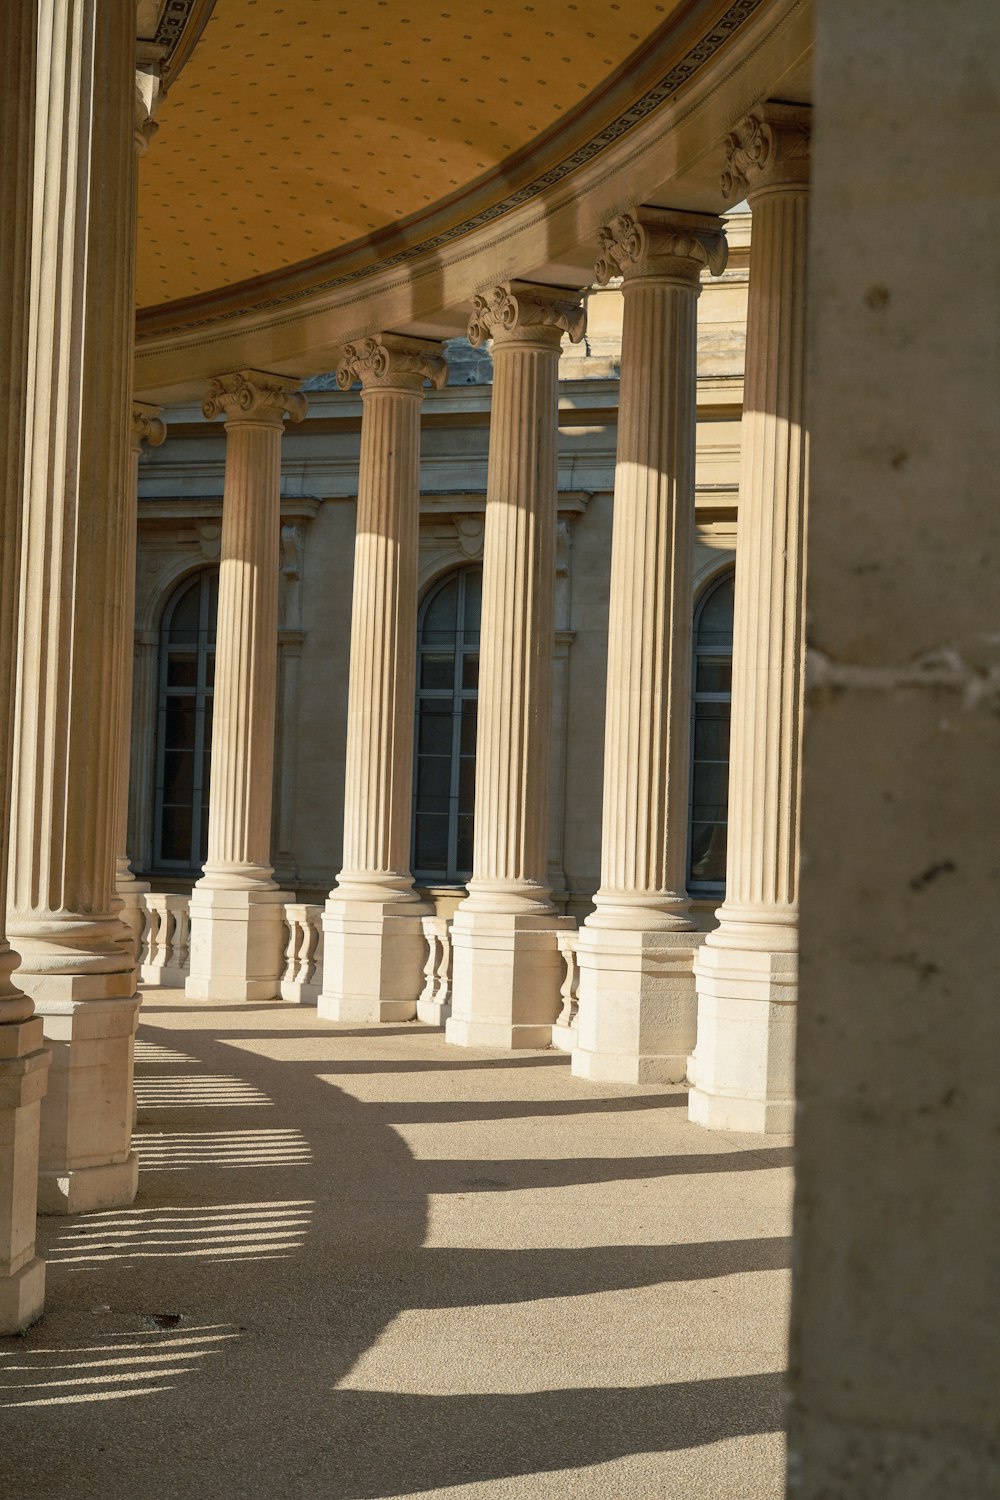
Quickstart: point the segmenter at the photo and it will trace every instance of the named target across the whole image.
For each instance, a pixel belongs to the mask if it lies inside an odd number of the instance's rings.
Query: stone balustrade
[[[560,990],[562,1008],[552,1030],[552,1046],[567,1053],[574,1052],[577,1040],[577,1018],[579,1006],[578,996],[580,973],[577,952],[578,930],[559,931],[556,942],[564,965],[564,975]]]
[[[428,1024],[443,1026],[451,1011],[451,963],[452,957],[450,919],[442,916],[424,916],[421,920],[427,951],[424,966],[424,985],[417,1002],[417,1019]]]
[[[286,933],[285,964],[280,986],[281,1000],[302,1005],[316,1006],[322,989],[323,931],[322,924],[323,906],[303,903],[288,903],[283,907]]]
[[[189,968],[189,897],[181,894],[147,891],[141,898],[145,917],[139,947],[140,980],[146,988],[184,988]]]

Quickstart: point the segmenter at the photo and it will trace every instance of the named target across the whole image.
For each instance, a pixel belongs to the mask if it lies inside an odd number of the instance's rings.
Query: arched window
[[[181,874],[197,872],[207,857],[208,804],[219,572],[208,568],[182,583],[167,604],[161,624],[153,851],[153,868],[158,871]]]
[[[418,624],[415,790],[413,836],[413,873],[418,880],[433,884],[462,884],[472,873],[476,738],[482,583],[482,568],[475,565],[450,573],[429,592],[422,604]]]
[[[734,573],[731,569],[708,586],[697,604],[694,623],[693,737],[689,884],[694,894],[725,895],[734,602]]]

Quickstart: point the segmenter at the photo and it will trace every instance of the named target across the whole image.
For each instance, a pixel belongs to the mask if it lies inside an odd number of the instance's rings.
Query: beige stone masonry
[[[286,414],[298,422],[306,413],[306,400],[293,379],[247,369],[213,379],[203,409],[207,418],[225,414],[227,435],[212,736],[208,858],[191,897],[190,973],[186,985],[187,996],[200,1000],[268,1000],[277,998],[284,964],[282,894],[272,877],[270,842],[275,716],[279,566],[281,440]]]
[[[121,725],[122,737],[119,753],[119,780],[116,811],[116,892],[122,903],[120,915],[131,935],[132,949],[137,962],[146,916],[142,900],[150,888],[149,883],[138,881],[131,868],[127,845],[129,774],[131,759],[134,645],[135,588],[139,459],[143,441],[154,447],[162,444],[166,436],[166,427],[156,406],[133,401],[130,442],[132,459],[129,504],[123,538],[122,559],[124,597],[123,618],[125,633],[120,660],[121,681],[120,694],[124,708]]]
[[[468,335],[475,348],[491,338],[494,372],[487,486],[473,868],[468,895],[454,917],[452,1012],[446,1023],[446,1040],[463,1046],[546,1047],[559,1011],[563,966],[556,933],[573,921],[556,916],[547,881],[549,766],[553,674],[559,352],[564,331],[576,343],[584,336],[585,316],[579,292],[509,281],[476,298]]]
[[[41,1101],[47,1085],[50,1055],[43,1045],[43,1024],[31,1001],[11,979],[18,959],[6,939],[7,852],[25,420],[28,359],[28,295],[30,264],[34,104],[35,16],[29,7],[10,6],[0,10],[0,251],[0,537],[0,889],[0,1335],[17,1332],[39,1317],[44,1303],[45,1266],[34,1252]]]
[[[697,302],[703,268],[720,275],[726,265],[726,244],[719,218],[644,207],[616,219],[602,231],[597,283],[622,275],[624,305],[613,533],[605,735],[601,887],[578,939],[579,1013],[573,1069],[579,1076],[636,1083],[683,1080],[694,1039],[696,1006],[692,962],[701,935],[694,931],[686,889],[690,779],[692,554],[694,542],[697,379]]]
[[[126,637],[122,548],[130,502],[129,417],[133,320],[134,198],[134,18],[127,9],[90,0],[42,0],[39,6],[35,186],[32,232],[28,388],[8,928],[22,959],[19,982],[34,998],[54,1051],[50,1088],[42,1109],[39,1204],[48,1211],[68,1212],[130,1203],[136,1188],[136,1160],[130,1149],[133,1036],[137,1009],[134,960],[114,889],[116,812],[123,719],[121,655]]]
[[[420,410],[426,381],[441,389],[448,375],[439,344],[383,333],[346,348],[336,376],[342,390],[361,381],[363,408],[356,530],[345,781],[343,867],[324,911],[324,980],[317,1013],[335,1020],[364,1022],[413,1019],[422,985],[425,944],[420,918],[431,911],[414,892],[410,864],[416,645],[420,461]]]
[[[737,555],[726,902],[695,963],[698,998],[697,1044],[691,1067],[690,1116],[697,1122],[717,1129],[790,1132],[794,1113],[794,1049],[797,976],[797,910],[799,795],[804,650],[804,554],[807,496],[807,433],[804,410],[807,216],[809,163],[809,110],[768,103],[753,111],[731,135],[723,190],[729,198],[745,191],[753,216]]]

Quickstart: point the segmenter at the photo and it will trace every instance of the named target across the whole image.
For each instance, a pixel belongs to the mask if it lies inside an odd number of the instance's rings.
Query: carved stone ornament
[[[469,343],[478,348],[486,341],[532,329],[545,327],[568,333],[571,342],[578,343],[583,337],[586,326],[586,313],[582,303],[582,292],[566,289],[509,280],[475,296],[468,332]]]
[[[212,378],[202,410],[208,420],[223,414],[230,420],[246,420],[281,425],[286,415],[293,421],[302,421],[307,411],[307,400],[299,389],[297,380],[264,372],[246,370]]]
[[[595,268],[596,283],[604,287],[613,277],[672,276],[696,279],[704,267],[717,276],[726,268],[728,252],[722,221],[715,216],[644,207],[618,216],[600,231],[600,252]]]
[[[161,407],[135,401],[132,406],[131,421],[131,445],[134,451],[138,452],[144,440],[151,447],[159,447],[164,441],[167,434],[166,424],[160,419]]]
[[[348,390],[356,381],[360,381],[364,389],[409,385],[419,390],[426,379],[436,389],[442,389],[447,382],[448,368],[439,345],[433,342],[400,335],[381,333],[344,346],[343,356],[335,374],[340,390]]]
[[[721,189],[727,201],[732,201],[749,192],[772,186],[806,184],[809,178],[810,158],[810,110],[805,106],[765,103],[752,110],[726,138],[727,164],[721,178]]]

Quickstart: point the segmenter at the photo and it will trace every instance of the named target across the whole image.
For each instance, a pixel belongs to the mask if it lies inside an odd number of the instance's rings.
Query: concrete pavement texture
[[[131,1208],[40,1221],[40,1246],[48,1261],[47,1315],[24,1336],[0,1341],[0,1494],[7,1500],[248,1500],[428,1500],[776,1500],[783,1494],[783,1402],[791,1176],[788,1140],[709,1133],[687,1123],[684,1090],[635,1089],[577,1081],[560,1051],[503,1054],[448,1047],[441,1032],[415,1023],[366,1028],[320,1021],[312,1010],[281,1005],[200,1006],[174,991],[146,993],[137,1049],[139,1195]]]

